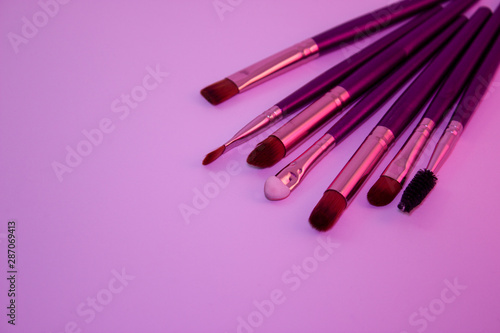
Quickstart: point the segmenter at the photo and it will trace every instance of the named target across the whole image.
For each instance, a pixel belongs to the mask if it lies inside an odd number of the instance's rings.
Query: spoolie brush
[[[408,186],[405,190],[402,197],[401,201],[398,205],[398,207],[401,211],[409,213],[417,206],[421,203],[434,187],[437,181],[437,178],[433,172],[429,170],[425,169],[426,170],[419,170]]]
[[[497,27],[492,37],[493,42],[489,42],[490,48],[470,83],[463,94],[451,119],[448,125],[437,144],[425,171],[419,172],[404,191],[402,200],[398,207],[401,211],[409,212],[419,205],[432,189],[437,179],[436,175],[451,153],[462,133],[464,128],[477,108],[481,100],[486,92],[500,62],[500,35],[497,34],[500,29],[500,6],[491,18],[489,22],[495,22]]]

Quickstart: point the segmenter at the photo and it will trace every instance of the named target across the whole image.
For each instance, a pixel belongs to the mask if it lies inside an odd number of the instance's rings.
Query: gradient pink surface
[[[1,332],[247,332],[500,332],[500,272],[499,175],[500,73],[495,76],[490,90],[445,166],[441,169],[437,186],[423,205],[407,216],[395,208],[401,194],[387,208],[370,207],[365,194],[406,139],[409,131],[394,146],[332,230],[320,234],[309,226],[307,218],[327,187],[389,106],[385,107],[326,157],[288,199],[276,203],[264,199],[263,183],[315,141],[320,132],[275,167],[263,170],[247,167],[245,160],[257,139],[206,167],[200,165],[204,155],[230,138],[240,127],[289,93],[380,35],[330,54],[249,91],[218,106],[209,105],[199,94],[199,89],[285,47],[359,15],[389,4],[381,0],[327,1],[141,1],[69,2],[55,7],[51,0],[0,3],[1,56],[0,69],[0,268]],[[16,326],[8,324],[9,287],[7,268],[8,221],[16,221]],[[425,165],[433,148],[429,145],[412,174]],[[497,0],[479,2],[493,9],[499,4]],[[41,25],[30,30],[25,20]],[[39,15],[44,5],[51,15]]]

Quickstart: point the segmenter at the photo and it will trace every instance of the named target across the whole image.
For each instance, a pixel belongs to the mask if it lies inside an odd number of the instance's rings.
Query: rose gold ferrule
[[[343,195],[348,204],[357,191],[368,177],[386,152],[395,139],[391,130],[383,126],[376,126],[364,141],[339,174],[327,189],[336,191]]]
[[[459,121],[452,120],[448,125],[437,144],[432,155],[427,167],[427,169],[431,171],[435,174],[437,173],[451,153],[463,131],[463,126]]]
[[[328,92],[319,99],[313,103],[288,122],[273,133],[285,146],[287,154],[301,141],[318,130],[330,119],[341,111],[349,98],[349,94],[343,87],[337,86]]]
[[[326,134],[312,145],[312,146],[296,159],[276,174],[276,177],[280,179],[282,183],[292,190],[297,186],[311,169],[325,156],[333,149],[336,143],[335,139],[331,134]]]
[[[298,66],[319,56],[319,50],[318,46],[313,39],[310,38],[303,41],[264,59],[254,64],[227,77],[231,81],[236,84],[240,92],[251,88],[263,82]]]
[[[435,127],[435,122],[429,118],[423,118],[414,130],[408,139],[398,153],[384,171],[382,175],[389,177],[397,181],[401,184],[404,184],[407,176],[411,171],[413,167],[427,143]]]
[[[255,118],[238,132],[234,135],[232,139],[225,143],[226,151],[231,149],[244,143],[270,126],[283,118],[283,113],[281,109],[277,106],[273,106]]]

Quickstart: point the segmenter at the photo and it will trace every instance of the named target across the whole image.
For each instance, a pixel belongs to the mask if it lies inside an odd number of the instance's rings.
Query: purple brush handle
[[[395,3],[359,17],[312,37],[318,46],[320,53],[325,53],[349,41],[356,39],[356,37],[373,33],[379,30],[404,19],[424,9],[429,8],[445,0],[408,0]]]
[[[468,79],[471,75],[490,44],[491,40],[499,29],[500,25],[500,12],[498,9],[494,16],[488,20],[491,15],[491,9],[481,6],[471,18],[468,26],[475,26],[474,30],[470,32],[473,36],[477,35],[463,56],[453,70],[434,98],[423,117],[431,119],[436,125],[440,123],[446,113],[452,106],[462,91]],[[472,37],[465,37],[469,39]]]
[[[449,3],[448,6],[425,22],[425,23],[397,41],[387,49],[377,55],[369,62],[339,84],[341,86],[348,91],[351,98],[354,99],[363,93],[375,83],[389,73],[397,66],[440,31],[448,25],[463,11],[477,0],[454,0]]]
[[[327,133],[333,136],[338,144],[346,137],[357,127],[369,117],[388,99],[428,61],[467,21],[466,17],[461,16],[449,27],[404,64],[393,74],[386,78],[383,82],[368,93],[339,120],[329,129]],[[472,22],[466,25],[463,29],[468,29]]]
[[[443,49],[413,82],[410,86],[398,99],[391,107],[379,122],[377,126],[383,126],[391,130],[396,139],[416,115],[435,91],[438,86],[447,73],[458,59],[470,41],[462,36],[466,33],[461,32]]]
[[[323,73],[300,88],[276,104],[282,110],[285,116],[303,107],[319,97],[338,84],[343,79],[352,72],[375,55],[385,49],[397,40],[419,26],[428,19],[443,8],[439,6],[419,16],[409,22],[402,27],[394,31],[382,38],[340,63]]]
[[[472,114],[476,109],[485,93],[487,92],[489,84],[493,78],[500,62],[500,35],[497,35],[496,40],[484,60],[475,74],[473,79],[467,88],[457,107],[457,108],[451,119],[460,122],[465,127],[469,120]]]

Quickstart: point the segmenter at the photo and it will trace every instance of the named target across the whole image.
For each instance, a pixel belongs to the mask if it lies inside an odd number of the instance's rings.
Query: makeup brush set
[[[231,149],[249,140],[275,123],[293,114],[297,114],[258,145],[248,156],[247,163],[258,168],[271,167],[287,156],[291,151],[337,116],[350,104],[354,104],[319,140],[275,175],[268,178],[264,187],[265,196],[270,200],[283,200],[300,184],[317,163],[399,91],[400,95],[373,129],[327,189],[309,217],[310,224],[319,231],[329,230],[336,222],[386,153],[422,110],[423,114],[403,146],[368,192],[368,201],[375,206],[385,206],[392,202],[399,193],[433,133],[449,112],[453,111],[451,118],[436,146],[426,168],[419,171],[404,191],[398,209],[408,213],[420,204],[436,184],[438,172],[452,151],[464,128],[486,93],[500,61],[500,6],[493,13],[488,7],[480,7],[468,18],[461,14],[478,0],[451,0],[442,6],[440,0],[404,0],[359,17],[308,39],[254,64],[203,89],[200,93],[211,103],[216,105],[286,71],[370,34],[407,19],[405,23],[368,46],[315,78],[255,118],[223,145],[207,155],[203,161],[204,166],[211,163]],[[399,90],[414,78],[404,92]]]

